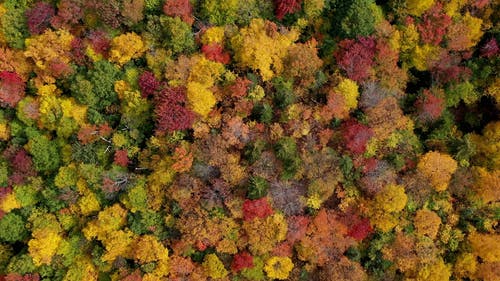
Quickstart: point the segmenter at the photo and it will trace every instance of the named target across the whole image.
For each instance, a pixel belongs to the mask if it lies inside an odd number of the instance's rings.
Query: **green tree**
[[[23,49],[25,45],[25,39],[29,37],[29,33],[25,15],[25,13],[27,6],[27,0],[6,0],[3,4],[4,8],[6,11],[0,18],[0,30],[3,34],[6,40],[10,47],[18,49]]]
[[[26,223],[25,219],[21,216],[13,212],[10,212],[3,217],[0,221],[0,240],[11,243],[19,241],[22,241],[28,237],[28,232],[26,228]]]
[[[33,161],[35,169],[40,172],[51,172],[57,170],[59,167],[61,159],[60,158],[60,151],[59,147],[56,142],[50,139],[46,136],[39,133],[37,131],[28,133],[29,140],[27,146],[28,146],[28,150],[33,156]]]
[[[340,33],[343,37],[354,38],[361,36],[367,36],[371,34],[375,31],[375,27],[383,18],[383,14],[381,8],[377,6],[374,0],[356,0],[352,1],[334,0],[332,4],[333,17],[331,17],[334,28],[333,33]]]
[[[302,161],[297,151],[297,146],[294,139],[290,137],[283,137],[276,143],[274,147],[277,158],[282,161],[283,166],[283,170],[282,179],[291,179],[295,174],[298,170],[302,162]]]

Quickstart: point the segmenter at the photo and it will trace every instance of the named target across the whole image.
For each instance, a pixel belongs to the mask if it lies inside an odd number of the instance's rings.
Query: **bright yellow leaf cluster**
[[[288,226],[285,217],[281,214],[276,213],[265,218],[256,218],[250,221],[245,221],[242,226],[242,229],[245,230],[248,237],[249,249],[255,255],[261,255],[271,250],[279,242],[283,241],[286,237]]]
[[[208,45],[212,43],[217,43],[221,44],[223,42],[224,38],[225,30],[224,32],[224,27],[218,26],[215,26],[208,28],[204,33],[201,38],[201,43],[205,45]]]
[[[433,60],[437,59],[440,50],[439,47],[431,45],[432,44],[425,44],[423,45],[418,45],[413,49],[413,53],[411,57],[413,66],[418,70],[420,71],[424,71],[428,69],[429,65]]]
[[[54,255],[55,255],[58,248],[62,240],[62,238],[58,232],[52,229],[36,229],[32,234],[33,238],[28,242],[29,250],[31,256],[35,265],[39,266],[43,264],[50,264]]]
[[[484,33],[481,29],[483,21],[482,19],[471,16],[468,12],[463,16],[462,20],[464,24],[468,27],[467,34],[468,32],[469,44],[465,47],[470,48],[471,48],[477,44],[480,40]]]
[[[195,82],[190,82],[188,85],[188,89],[187,96],[191,106],[192,110],[197,113],[206,118],[216,103],[216,99],[211,90],[199,83]]]
[[[477,263],[476,258],[473,254],[469,253],[466,253],[459,255],[453,269],[454,273],[457,277],[464,278],[469,277],[469,278],[476,272],[477,268]]]
[[[127,33],[114,38],[111,42],[110,61],[114,62],[120,65],[123,65],[132,59],[138,58],[142,56],[147,49],[146,45],[145,45],[140,36],[133,32]]]
[[[268,81],[283,71],[283,60],[288,52],[288,47],[294,43],[298,38],[298,33],[294,30],[285,34],[278,32],[277,27],[274,23],[260,19],[253,19],[248,27],[241,28],[238,34],[231,39],[231,43],[235,53],[234,57],[239,64],[244,67],[248,67],[254,70],[259,71],[264,81]]]
[[[445,264],[441,257],[434,262],[434,263],[423,266],[419,271],[416,280],[419,281],[448,281],[451,275],[451,271],[449,266]]]
[[[399,212],[402,211],[406,204],[408,199],[403,186],[397,185],[388,185],[380,192],[376,195],[369,210],[370,214],[370,220],[372,224],[384,232],[388,232],[392,229],[398,224]]]
[[[7,141],[10,137],[10,131],[9,127],[7,123],[1,122],[0,125],[0,140],[5,141]]]
[[[0,201],[0,210],[6,213],[10,212],[11,210],[20,208],[22,207],[21,204],[17,198],[16,199],[15,193],[10,193],[1,200],[3,201]]]
[[[91,221],[87,225],[83,230],[84,236],[89,240],[96,238],[101,239],[105,238],[108,233],[115,231],[121,228],[126,223],[127,217],[126,218],[127,211],[121,205],[117,203],[112,206],[107,208],[100,212],[99,212],[97,220]]]
[[[51,76],[51,66],[55,63],[69,65],[71,61],[70,52],[72,48],[71,43],[74,38],[72,34],[69,31],[62,29],[55,31],[50,30],[52,29],[48,29],[40,35],[26,39],[26,51],[24,52],[24,56],[33,60],[36,67],[35,71],[37,74],[36,86],[46,83],[51,84],[55,83],[55,78]]]
[[[433,6],[434,2],[434,0],[407,0],[406,3],[407,10],[409,14],[413,15],[418,17],[419,16],[424,12]]]
[[[215,97],[211,89],[224,71],[224,66],[220,63],[214,62],[209,60],[204,57],[200,57],[191,69],[188,80],[187,91],[187,97],[192,110],[203,117],[207,117],[210,112],[217,102]]]
[[[292,270],[294,266],[293,262],[292,261],[289,257],[282,257],[274,256],[267,260],[264,269],[266,272],[268,277],[274,279],[282,280],[286,280],[289,276],[289,274]]]
[[[217,256],[218,255],[212,254],[208,254],[205,258],[203,263],[202,265],[205,270],[206,274],[210,277],[215,279],[222,278],[226,277],[228,275],[228,271],[225,269],[224,265]]]
[[[112,231],[106,234],[101,240],[107,252],[102,256],[102,260],[105,261],[112,262],[118,257],[130,258],[132,256],[131,252],[133,243],[135,240],[135,234],[129,230],[119,230],[115,231]]]
[[[358,103],[357,99],[359,95],[358,86],[355,82],[349,79],[345,78],[336,86],[334,90],[339,93],[342,94],[345,100],[345,104],[348,108],[349,110],[357,108]]]

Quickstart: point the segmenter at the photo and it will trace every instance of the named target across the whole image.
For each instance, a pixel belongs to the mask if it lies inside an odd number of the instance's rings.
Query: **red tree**
[[[355,154],[361,154],[365,152],[367,144],[370,139],[373,135],[371,128],[367,126],[360,123],[353,119],[351,119],[344,124],[342,130],[343,137],[345,144],[346,148],[350,151]]]
[[[419,118],[420,119],[425,122],[430,121],[434,121],[440,117],[445,107],[445,103],[443,97],[438,96],[427,89],[425,89],[420,97],[416,100],[415,106],[418,110]]]
[[[224,52],[223,48],[220,44],[216,43],[212,43],[208,45],[203,45],[201,49],[203,53],[207,59],[225,64],[229,63],[230,59],[229,53],[225,52]]]
[[[486,44],[482,46],[481,50],[480,51],[482,57],[490,58],[490,57],[494,56],[499,53],[499,47],[495,38],[490,38],[492,39],[488,40]]]
[[[68,28],[76,24],[82,19],[84,15],[84,11],[81,6],[81,1],[77,0],[61,0],[58,5],[58,11],[56,16],[51,19],[51,24],[56,28]]]
[[[183,87],[176,87],[174,88],[167,88],[161,91],[157,100],[157,105],[155,109],[155,113],[157,117],[157,128],[159,132],[182,130],[190,128],[194,121],[195,117],[194,113],[185,107],[186,99],[186,89]]]
[[[71,57],[74,62],[79,65],[83,65],[88,62],[88,60],[86,56],[86,47],[83,40],[80,38],[76,37],[72,40],[71,45]]]
[[[426,12],[423,16],[422,21],[417,27],[420,34],[421,39],[424,43],[438,45],[442,41],[443,37],[446,33],[447,28],[452,22],[451,17],[444,12],[442,8],[442,4],[438,3],[428,10]]]
[[[334,54],[335,57],[340,68],[346,72],[348,77],[354,81],[359,82],[367,78],[372,74],[370,72],[374,62],[376,47],[376,43],[373,37],[360,37],[358,40],[346,39],[339,43],[339,49]]]
[[[33,176],[37,175],[33,167],[33,163],[31,158],[28,154],[24,149],[20,149],[8,158],[10,162],[12,170],[12,174],[9,179],[9,184],[22,184],[27,177]]]
[[[156,78],[152,72],[146,71],[141,74],[141,75],[138,80],[138,84],[142,94],[142,97],[146,98],[149,96],[153,95],[160,87],[160,83]]]
[[[306,216],[292,216],[287,218],[288,227],[287,238],[287,242],[291,244],[292,245],[297,241],[298,241],[303,238],[306,234],[307,228],[310,222],[310,218]]]
[[[2,71],[0,74],[0,103],[7,105],[11,107],[15,107],[20,100],[24,97],[25,93],[24,94],[25,88],[25,84],[23,80],[20,76],[13,72],[6,71]]]
[[[51,18],[55,15],[55,10],[53,6],[45,2],[37,2],[34,7],[26,11],[26,15],[28,28],[31,34],[36,35],[42,33],[45,29],[49,27]]]
[[[233,84],[229,85],[226,89],[227,94],[235,98],[240,98],[244,97],[247,93],[248,87],[251,83],[251,81],[246,78],[244,78],[238,77],[234,82]]]
[[[95,52],[104,56],[106,56],[111,45],[111,40],[109,36],[105,31],[100,30],[96,30],[91,32],[88,36],[88,40],[90,41],[90,44]]]
[[[373,232],[373,229],[368,218],[364,218],[359,220],[355,222],[357,223],[352,224],[348,231],[347,235],[359,241],[360,241],[366,238],[369,234]]]
[[[246,268],[251,268],[254,266],[253,261],[253,257],[247,252],[243,252],[235,255],[232,262],[231,267],[232,270],[236,272]]]
[[[194,21],[194,19],[192,15],[193,8],[189,0],[167,0],[164,5],[163,8],[163,12],[168,16],[174,17],[178,16],[179,17],[185,22],[191,25]]]
[[[114,159],[114,163],[118,165],[123,167],[127,167],[128,163],[129,163],[128,154],[127,150],[118,150],[116,151],[115,152]]]
[[[275,0],[275,13],[276,17],[280,20],[282,20],[285,15],[288,14],[292,14],[301,10],[301,6],[302,0]]]
[[[274,212],[273,211],[266,197],[261,198],[256,200],[252,200],[246,199],[243,205],[243,215],[245,220],[248,221],[258,217],[259,218],[264,218],[272,214]]]

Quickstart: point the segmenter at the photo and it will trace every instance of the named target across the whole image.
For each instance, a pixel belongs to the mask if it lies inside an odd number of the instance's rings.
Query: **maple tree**
[[[275,9],[275,13],[278,20],[282,20],[286,14],[292,14],[301,10],[302,5],[302,0],[276,0],[275,3],[276,8]]]
[[[0,74],[0,102],[5,105],[7,105],[11,107],[15,107],[20,100],[24,97],[25,93],[25,83],[21,77],[14,72],[2,71]]]
[[[45,29],[49,27],[51,19],[55,14],[55,10],[53,6],[48,3],[44,2],[37,2],[32,8],[26,11],[27,22],[28,28],[31,34],[38,34],[42,33]]]

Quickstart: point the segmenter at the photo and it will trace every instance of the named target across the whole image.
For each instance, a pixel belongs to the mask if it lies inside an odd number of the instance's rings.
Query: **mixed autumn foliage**
[[[3,0],[0,5],[0,280],[333,280],[408,280],[423,281],[474,280],[495,281],[500,280],[500,95],[499,2],[487,0],[351,0],[84,0]]]

